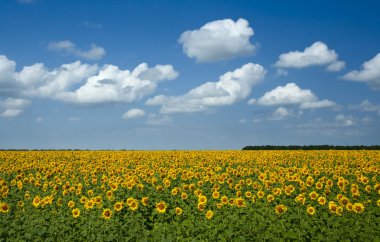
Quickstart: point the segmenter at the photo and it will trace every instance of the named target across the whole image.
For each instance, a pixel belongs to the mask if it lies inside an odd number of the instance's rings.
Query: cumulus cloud
[[[342,114],[337,114],[339,115],[336,115],[335,119],[339,127],[340,126],[346,127],[348,126],[352,126],[356,123],[354,123],[354,118],[351,116],[346,116]]]
[[[250,37],[254,35],[254,31],[249,25],[248,21],[244,19],[238,19],[236,22],[230,19],[224,19],[210,22],[203,25],[200,29],[187,31],[183,32],[178,40],[181,45],[182,43],[183,50],[186,55],[191,58],[195,58],[199,62],[213,62],[230,59],[241,56],[246,56],[252,54],[256,47],[249,41]]]
[[[72,55],[76,57],[81,58],[88,60],[98,60],[102,58],[106,53],[105,49],[102,47],[98,46],[95,44],[91,44],[91,46],[89,50],[83,50],[79,48],[73,43],[72,42],[67,40],[62,40],[64,41],[54,41],[49,43],[48,45],[48,49],[51,50],[59,52],[66,55]]]
[[[143,97],[153,92],[156,88],[158,82],[165,80],[171,80],[177,77],[178,74],[171,65],[157,65],[150,69],[146,63],[142,63],[132,71],[119,69],[117,66],[111,65],[106,65],[100,70],[98,74],[90,77],[87,80],[84,84],[74,91],[70,92],[58,93],[57,98],[62,101],[80,104],[92,104],[112,102],[131,102],[139,100]]]
[[[375,104],[371,103],[368,99],[364,99],[360,104],[354,105],[349,105],[349,108],[355,110],[357,110],[365,112],[377,112],[380,116],[380,106],[379,104]]]
[[[365,62],[362,66],[362,70],[358,71],[356,70],[349,72],[343,76],[343,79],[348,80],[362,82],[367,83],[372,89],[376,90],[380,90],[380,53],[378,53],[375,57],[370,60]]]
[[[284,105],[296,105],[294,104],[300,105],[300,109],[312,109],[321,108],[336,107],[336,103],[328,100],[319,100],[317,96],[309,89],[302,89],[294,83],[289,83],[284,86],[279,86],[274,89],[270,91],[265,93],[262,97],[258,99],[257,104],[265,106]]]
[[[153,126],[167,126],[171,124],[172,123],[172,119],[171,117],[167,115],[151,114],[147,116],[149,117],[145,123],[145,124]]]
[[[145,116],[145,112],[144,110],[135,108],[136,109],[131,109],[124,113],[122,116],[123,119],[129,119],[138,118],[144,116]]]
[[[290,111],[287,109],[283,107],[280,107],[278,108],[273,112],[271,118],[270,116],[270,120],[280,120],[285,119],[290,116],[292,115],[291,111]]]
[[[45,67],[43,63],[38,63],[28,66],[23,67],[18,73],[16,70],[16,62],[9,60],[6,56],[0,55],[0,95],[10,97],[15,96],[27,98],[32,98],[34,97],[51,99],[79,105],[87,105],[114,102],[134,102],[155,91],[157,86],[161,81],[174,79],[178,76],[178,72],[174,70],[173,65],[158,65],[150,67],[144,62],[131,71],[127,70],[122,70],[118,67],[113,65],[105,65],[100,68],[96,65],[85,64],[78,61],[72,63],[66,64],[51,70]],[[18,105],[21,107],[15,108],[9,107],[11,101],[1,101],[1,107],[2,116],[7,117],[15,117],[21,114],[23,109],[27,105]]]
[[[146,105],[162,105],[160,112],[163,113],[188,112],[195,112],[204,111],[213,106],[217,106],[230,105],[246,98],[250,93],[252,88],[263,79],[266,73],[265,69],[261,65],[249,63],[237,69],[226,73],[219,77],[219,81],[215,82],[207,82],[191,90],[187,93],[181,96],[170,96],[160,95],[147,100]]]
[[[1,111],[0,116],[6,118],[13,118],[18,116],[22,113],[24,108],[30,104],[30,100],[26,99],[18,98],[8,98],[4,100],[0,100],[0,109]]]
[[[305,48],[304,51],[293,51],[286,53],[281,54],[278,61],[276,62],[275,66],[281,68],[303,68],[311,66],[328,66],[325,68],[329,71],[339,71],[343,69],[346,64],[342,61],[338,61],[338,56],[335,51],[328,49],[327,45],[320,41],[318,41],[310,46]]]

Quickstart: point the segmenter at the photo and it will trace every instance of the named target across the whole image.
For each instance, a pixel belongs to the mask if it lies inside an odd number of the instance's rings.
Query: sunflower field
[[[337,241],[380,241],[380,151],[329,151],[0,151],[0,240],[5,241],[258,241],[264,240]]]

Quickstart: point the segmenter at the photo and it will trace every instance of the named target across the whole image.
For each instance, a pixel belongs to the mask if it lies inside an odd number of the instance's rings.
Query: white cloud
[[[288,75],[288,71],[284,69],[279,68],[278,70],[277,68],[275,75],[274,74],[275,77],[286,76]]]
[[[14,81],[14,76],[16,64],[14,61],[10,60],[5,56],[4,55],[0,55],[0,87],[2,87],[12,85],[13,79]]]
[[[2,110],[0,115],[5,118],[13,118],[18,116],[22,113],[24,108],[30,104],[30,101],[26,99],[18,98],[8,98],[4,100],[0,100],[0,110]]]
[[[170,116],[166,115],[150,114],[148,117],[147,122],[146,120],[145,124],[153,126],[167,126],[171,124],[172,120],[172,118]]]
[[[91,48],[88,50],[83,50],[79,48],[73,43],[71,41],[65,40],[63,41],[54,41],[49,43],[48,48],[50,50],[61,52],[62,54],[71,55],[88,60],[98,60],[102,58],[106,53],[105,49],[102,47],[98,46],[95,44],[91,44]]]
[[[312,102],[305,102],[300,104],[300,109],[309,109],[326,108],[332,108],[337,107],[337,104],[335,102],[325,99],[324,100],[320,100]]]
[[[253,105],[257,103],[257,100],[253,98],[247,101],[249,102],[246,102],[250,105]]]
[[[79,122],[81,119],[78,117],[70,117],[69,116],[68,121],[73,122]]]
[[[0,83],[1,91],[12,89],[18,96],[47,98],[75,104],[95,104],[111,102],[131,102],[139,100],[143,97],[154,92],[159,82],[166,80],[172,80],[178,76],[178,72],[174,70],[173,65],[157,65],[151,68],[145,63],[140,64],[132,71],[119,69],[119,67],[112,65],[105,65],[99,69],[98,65],[94,65],[84,64],[78,61],[69,64],[65,64],[52,70],[48,70],[43,63],[37,63],[30,66],[23,67],[19,73],[15,71],[16,63],[5,56],[0,56]]]
[[[317,96],[309,89],[302,89],[298,87],[295,83],[289,83],[284,86],[279,86],[274,89],[270,91],[265,93],[262,97],[258,99],[257,104],[265,106],[284,105],[292,105],[299,104],[301,109],[311,109],[333,107],[337,107],[336,103],[328,100],[319,100]]]
[[[246,98],[250,93],[252,88],[263,79],[266,73],[265,69],[261,65],[249,63],[240,68],[226,73],[219,77],[219,81],[215,82],[208,82],[191,90],[187,93],[181,96],[168,96],[160,95],[150,99],[145,103],[148,105],[162,105],[160,112],[163,113],[188,112],[195,112],[204,111],[213,106],[217,106],[230,105]]]
[[[280,107],[278,108],[273,112],[271,117],[270,120],[281,120],[286,118],[292,115],[290,111],[287,109],[283,107]]]
[[[362,111],[367,112],[376,112],[380,111],[380,105],[371,103],[368,99],[364,99],[360,104],[356,105],[349,105],[349,107],[350,109]]]
[[[139,100],[143,97],[153,92],[156,88],[158,82],[165,80],[171,80],[177,77],[178,74],[171,65],[157,65],[150,69],[147,64],[143,63],[136,67],[132,72],[128,70],[120,70],[117,66],[111,65],[104,65],[97,75],[89,77],[85,83],[74,91],[62,93],[56,97],[62,101],[80,104],[93,104],[111,102],[131,102]]]
[[[380,53],[378,53],[375,57],[370,60],[365,62],[362,66],[362,70],[358,71],[356,70],[349,72],[343,76],[343,79],[367,83],[372,89],[376,90],[380,90]]]
[[[252,54],[256,47],[250,43],[249,39],[254,33],[253,29],[249,25],[248,21],[244,19],[238,19],[236,22],[230,19],[224,19],[210,22],[206,24],[199,29],[190,31],[186,31],[182,33],[179,39],[179,43],[183,45],[183,50],[189,58],[195,58],[199,62],[212,62],[230,59],[240,56],[246,56]]]
[[[338,125],[341,126],[345,127],[349,126],[353,126],[355,124],[352,116],[346,116],[342,114],[337,114],[339,115],[336,115],[335,119]]]
[[[281,68],[303,68],[311,66],[323,66],[327,65],[327,70],[332,71],[339,71],[344,68],[345,64],[343,61],[338,61],[338,56],[334,50],[328,49],[327,45],[320,41],[318,41],[310,46],[305,48],[303,52],[297,51],[293,51],[286,53],[281,54],[278,61],[276,62],[275,66]]]
[[[238,122],[242,124],[247,123],[247,120],[243,118],[238,121]]]
[[[102,25],[98,23],[94,23],[87,21],[86,21],[82,24],[84,24],[84,26],[89,28],[96,29],[102,29],[103,27]]]
[[[131,109],[129,110],[122,115],[122,118],[125,119],[130,119],[137,118],[141,117],[145,115],[145,111],[141,109]]]

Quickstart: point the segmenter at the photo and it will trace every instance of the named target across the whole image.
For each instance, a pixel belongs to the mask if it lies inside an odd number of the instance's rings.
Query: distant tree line
[[[280,146],[272,145],[265,145],[263,146],[246,146],[241,149],[244,150],[380,150],[380,145],[365,146],[363,145],[343,146],[327,145],[306,145],[302,146],[298,145]]]

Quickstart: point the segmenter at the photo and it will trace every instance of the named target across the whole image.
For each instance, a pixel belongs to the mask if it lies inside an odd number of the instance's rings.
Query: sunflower
[[[79,208],[76,208],[72,210],[72,215],[75,219],[76,218],[80,216],[80,212]]]
[[[380,199],[378,199],[376,204],[378,204],[376,205],[380,207]]]
[[[315,209],[313,206],[308,206],[307,209],[306,208],[308,214],[310,215],[314,215],[316,210]]]
[[[214,216],[214,212],[212,210],[208,210],[205,216],[207,217],[205,218],[209,220]]]
[[[75,206],[75,202],[71,200],[68,202],[68,206],[71,208],[73,208]]]
[[[38,206],[39,208],[41,200],[40,196],[36,196],[33,200],[33,206],[37,208]]]
[[[129,209],[133,211],[136,211],[138,208],[138,202],[139,201],[136,200],[132,201],[129,205]]]
[[[177,214],[178,216],[182,214],[183,212],[183,210],[181,208],[177,207],[175,209],[176,216]]]
[[[220,195],[221,194],[217,191],[215,191],[212,193],[212,197],[215,199],[218,199]]]
[[[102,217],[107,220],[109,220],[110,219],[112,215],[112,211],[111,210],[107,208],[108,209],[104,209],[102,213]]]
[[[278,205],[275,207],[275,212],[279,215],[280,215],[286,212],[287,211],[287,207],[284,205],[280,205],[282,204]]]
[[[93,190],[88,190],[87,192],[88,196],[91,196],[89,197],[93,196],[94,193]]]
[[[267,197],[268,202],[270,203],[275,199],[273,195],[271,194],[270,193]]]
[[[91,199],[90,199],[84,204],[84,208],[87,209],[92,209],[94,205],[94,201]]]
[[[227,204],[229,199],[228,198],[227,196],[222,196],[221,199],[221,203],[223,204]]]
[[[321,196],[318,198],[318,203],[321,205],[325,205],[327,200],[326,199],[325,197]]]
[[[206,206],[206,204],[204,203],[198,203],[197,207],[199,211],[204,211],[204,210]]]
[[[242,208],[246,207],[246,203],[244,199],[239,197],[240,198],[237,198],[235,199],[235,203],[236,207],[241,208]]]
[[[20,207],[24,207],[24,202],[22,201],[18,201],[17,206]]]
[[[247,191],[246,193],[245,191],[245,197],[247,198],[251,198],[252,196],[252,192],[251,191]]]
[[[83,196],[80,198],[80,203],[85,204],[87,201],[88,200],[87,197]]]
[[[314,191],[309,194],[310,199],[315,200],[317,199],[319,195],[318,194],[318,193]]]
[[[161,201],[158,203],[156,203],[156,211],[159,213],[164,213],[166,212],[167,204],[165,202]]]
[[[221,209],[223,207],[223,203],[216,203],[218,209]]]
[[[175,196],[178,194],[178,188],[173,188],[171,192],[172,195]]]
[[[265,193],[264,192],[260,190],[260,191],[257,192],[258,199],[259,197],[260,199],[264,197]]]
[[[198,198],[198,202],[203,204],[207,203],[207,197],[203,195],[202,195]]]
[[[8,213],[10,210],[10,208],[8,204],[6,203],[0,203],[0,212],[3,213]]]
[[[141,204],[142,202],[143,206],[147,206],[148,204],[149,198],[148,197],[143,197],[141,200]]]
[[[354,203],[352,209],[355,213],[362,213],[364,210],[364,205],[361,203]]]
[[[123,206],[123,202],[116,202],[114,205],[114,210],[118,212],[122,210]]]

